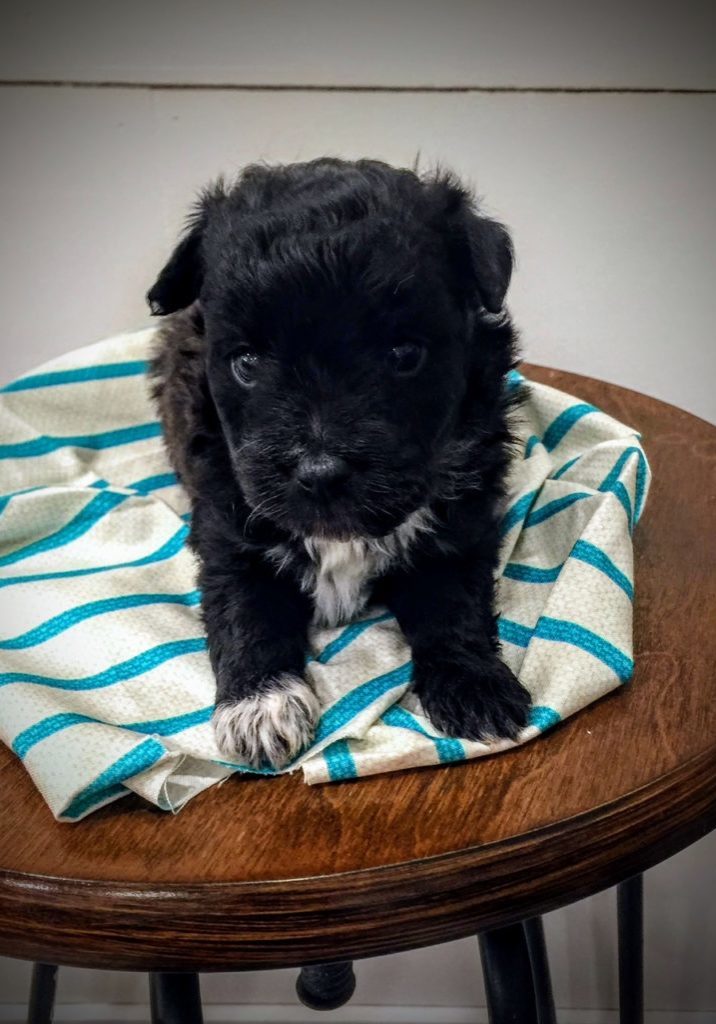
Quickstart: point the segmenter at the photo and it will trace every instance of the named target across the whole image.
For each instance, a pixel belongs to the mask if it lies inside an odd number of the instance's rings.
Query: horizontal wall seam
[[[416,94],[435,93],[498,94],[502,93],[533,94],[588,94],[711,95],[716,94],[716,88],[616,86],[525,86],[460,84],[440,86],[436,85],[353,85],[262,83],[229,83],[141,82],[117,80],[100,80],[0,79],[0,88],[12,88],[125,89],[156,91],[222,91],[245,92],[315,92],[338,93],[403,93]]]

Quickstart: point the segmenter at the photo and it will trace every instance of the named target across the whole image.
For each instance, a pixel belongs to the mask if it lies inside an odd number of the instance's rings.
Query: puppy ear
[[[187,307],[197,299],[202,285],[204,272],[202,245],[207,224],[212,212],[225,202],[228,196],[227,185],[222,177],[204,189],[188,219],[186,231],[146,297],[153,315],[165,315]]]
[[[166,315],[187,307],[193,303],[198,296],[202,281],[201,244],[203,225],[198,223],[182,238],[146,296],[152,315]]]
[[[496,221],[470,212],[467,216],[466,228],[474,282],[482,305],[491,313],[498,313],[503,307],[505,297],[511,278],[514,259],[511,238],[506,228]]]
[[[451,265],[458,289],[469,305],[477,307],[482,306],[491,313],[498,313],[502,308],[511,277],[513,266],[513,248],[509,233],[502,224],[481,214],[470,192],[450,172],[438,171],[428,184],[431,199],[436,203],[439,222],[446,234]]]

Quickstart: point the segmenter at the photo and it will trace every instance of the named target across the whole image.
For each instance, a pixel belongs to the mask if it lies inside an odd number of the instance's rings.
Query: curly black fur
[[[281,167],[250,166],[231,187],[221,182],[203,193],[184,237],[148,295],[153,312],[166,315],[151,368],[170,458],[194,505],[190,540],[200,557],[202,602],[220,709],[243,708],[240,732],[246,730],[246,701],[266,697],[257,734],[244,744],[234,724],[219,737],[227,753],[284,764],[310,736],[310,699],[302,701],[301,724],[285,726],[285,703],[272,719],[266,702],[301,686],[307,630],[319,602],[321,551],[365,556],[367,592],[393,610],[413,650],[415,688],[432,722],[448,733],[470,738],[515,736],[527,719],[529,695],[499,659],[493,600],[501,504],[510,452],[509,407],[518,397],[505,378],[516,362],[516,333],[502,304],[512,270],[512,247],[505,228],[480,214],[469,192],[451,175],[439,172],[423,177],[379,162],[324,159]]]

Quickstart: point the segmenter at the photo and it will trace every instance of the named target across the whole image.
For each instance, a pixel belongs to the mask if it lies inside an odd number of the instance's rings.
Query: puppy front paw
[[[318,700],[313,690],[304,679],[288,673],[264,682],[259,692],[235,701],[224,700],[217,705],[212,718],[216,742],[223,755],[255,768],[270,766],[278,770],[291,762],[311,740],[319,712]]]
[[[415,670],[415,688],[426,715],[437,728],[448,735],[470,740],[515,739],[527,724],[531,698],[529,693],[496,654],[487,658],[476,659],[473,665],[450,666],[449,661],[438,665],[434,662],[428,667],[422,668],[416,661]]]

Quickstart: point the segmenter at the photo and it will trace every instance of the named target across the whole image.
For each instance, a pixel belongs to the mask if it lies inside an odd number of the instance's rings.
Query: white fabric
[[[215,691],[199,614],[195,559],[186,546],[188,503],[169,468],[146,384],[146,365],[153,329],[112,338],[59,358],[0,391],[0,737],[17,752],[57,819],[73,821],[132,790],[163,809],[178,810],[189,798],[238,769],[221,761],[209,722]],[[531,722],[519,739],[523,743],[629,679],[632,666],[632,530],[643,509],[650,473],[637,433],[601,412],[549,387],[534,383],[517,425],[525,449],[512,468],[498,591],[503,657],[534,696]],[[313,745],[293,764],[313,783],[474,757],[512,746],[446,739],[434,730],[409,690],[410,652],[393,618],[383,609],[372,608],[358,624],[311,633],[307,672],[324,708]]]

